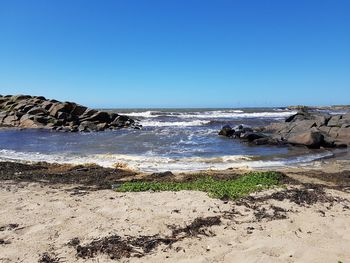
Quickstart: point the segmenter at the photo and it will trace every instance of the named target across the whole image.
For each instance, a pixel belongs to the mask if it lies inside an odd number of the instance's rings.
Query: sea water
[[[77,164],[94,163],[107,167],[119,166],[146,172],[161,171],[189,171],[213,169],[222,169],[242,167],[272,167],[311,161],[317,159],[332,156],[331,152],[323,150],[308,150],[304,148],[273,146],[253,146],[234,139],[218,136],[218,132],[226,123],[233,127],[241,124],[254,127],[266,125],[272,122],[280,121],[297,112],[281,108],[244,108],[242,109],[108,109],[108,111],[115,112],[126,115],[138,120],[143,127],[141,130],[125,129],[110,131],[87,133],[69,133],[40,130],[0,130],[0,160],[21,161],[40,161]]]

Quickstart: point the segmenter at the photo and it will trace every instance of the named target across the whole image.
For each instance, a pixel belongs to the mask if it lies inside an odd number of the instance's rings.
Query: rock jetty
[[[77,132],[90,132],[101,131],[109,129],[117,129],[129,127],[134,128],[141,128],[133,119],[126,116],[108,112],[95,110],[72,102],[62,102],[40,96],[18,95],[10,95],[0,96],[0,126],[24,128],[38,128],[58,131]]]
[[[265,127],[249,128],[241,126],[233,128],[228,125],[224,126],[219,133],[219,135],[239,139],[257,145],[282,145],[305,146],[309,148],[318,148],[322,147],[327,148],[346,147],[350,146],[350,113],[344,114],[333,115],[316,111],[303,110],[289,117],[283,122],[273,123]]]

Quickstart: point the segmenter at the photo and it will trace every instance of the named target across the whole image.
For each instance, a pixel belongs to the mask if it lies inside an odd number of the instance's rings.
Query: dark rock
[[[33,104],[28,104],[23,108],[22,107],[21,112],[26,113],[30,110],[36,106]]]
[[[253,129],[250,127],[244,127],[239,130],[243,133],[252,132],[253,132]]]
[[[311,148],[330,147],[343,147],[350,144],[350,114],[336,115],[332,116],[326,113],[314,112],[304,110],[287,118],[285,122],[273,123],[267,126],[253,129],[241,127],[234,132],[233,137],[238,138],[252,142],[257,145],[283,145],[287,144],[294,145],[303,145]]]
[[[110,121],[110,116],[107,112],[103,112],[99,111],[93,115],[85,120],[90,121],[106,122],[110,122],[111,120]]]
[[[75,105],[75,106],[71,113],[73,115],[79,116],[83,114],[87,109],[87,107],[79,105]]]
[[[27,95],[17,95],[12,97],[14,101],[18,101],[25,100],[32,98],[31,96]]]
[[[175,175],[170,171],[166,171],[164,172],[159,172],[151,174],[151,176],[156,177],[168,177],[170,176],[171,177]]]
[[[261,133],[249,132],[247,133],[242,133],[240,137],[241,139],[245,139],[251,142],[257,139],[263,138],[267,137],[267,136]]]
[[[259,145],[266,145],[271,144],[271,138],[265,137],[261,138],[259,138],[254,140],[254,142],[253,140],[254,144]]]
[[[8,95],[6,96],[0,96],[0,125],[9,126],[13,126],[23,128],[39,128],[56,130],[61,131],[102,131],[108,129],[116,129],[124,127],[131,127],[139,129],[142,127],[126,116],[122,116],[115,113],[111,113],[89,109],[87,107],[71,102],[60,102],[56,100],[46,100],[45,97],[39,96],[34,96],[20,95],[14,96]]]
[[[58,112],[57,115],[57,119],[66,121],[70,121],[72,119],[70,114],[69,114],[65,112]]]
[[[235,131],[235,130],[230,127],[232,126],[226,125],[219,131],[219,135],[226,136],[226,137],[230,137],[234,135]]]
[[[97,110],[91,109],[87,109],[80,117],[80,119],[84,119],[90,117],[98,112]]]

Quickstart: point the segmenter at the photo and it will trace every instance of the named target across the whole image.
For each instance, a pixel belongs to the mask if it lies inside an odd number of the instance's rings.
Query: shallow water
[[[324,151],[314,151],[297,148],[262,146],[250,146],[239,141],[219,136],[217,134],[221,127],[226,124],[233,126],[241,124],[253,126],[258,126],[282,120],[296,112],[284,109],[259,108],[251,109],[149,109],[109,110],[127,115],[139,120],[143,126],[143,130],[132,130],[128,129],[95,133],[71,133],[53,132],[41,130],[6,130],[0,131],[0,160],[17,160],[42,161],[66,163],[97,163],[103,166],[111,166],[117,164],[144,171],[161,171],[170,170],[175,171],[213,169],[226,169],[232,167],[256,167],[277,166],[309,161],[320,158],[331,156],[332,152]]]

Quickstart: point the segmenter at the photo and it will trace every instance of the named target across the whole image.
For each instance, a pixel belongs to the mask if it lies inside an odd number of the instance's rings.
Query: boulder
[[[75,106],[71,113],[72,115],[79,116],[83,114],[87,109],[87,107],[79,105],[75,105]]]
[[[242,139],[248,140],[250,142],[254,141],[254,140],[263,138],[267,137],[267,136],[261,133],[253,132],[248,132],[246,133],[242,133],[240,137]]]
[[[98,131],[102,131],[107,129],[108,128],[108,124],[106,123],[100,123],[96,125],[97,132]]]
[[[53,104],[52,102],[48,101],[44,101],[41,105],[41,107],[48,111],[49,111]]]
[[[58,113],[58,112],[62,112],[69,113],[74,109],[75,105],[72,105],[74,104],[68,102],[62,103],[57,102],[59,103],[54,103],[51,107],[49,111],[50,115],[56,117]]]
[[[342,117],[341,115],[335,115],[337,116],[332,116],[328,122],[327,125],[329,127],[341,127],[340,121]]]
[[[18,117],[14,115],[8,115],[3,119],[2,123],[3,121],[3,124],[13,126],[15,126],[17,121],[18,121]]]
[[[30,110],[36,106],[33,104],[28,104],[26,105],[25,106],[25,107],[21,109],[21,112],[26,113]]]
[[[26,112],[27,114],[34,115],[48,115],[48,111],[43,108],[39,107],[34,107],[32,108]]]
[[[310,148],[320,148],[321,145],[322,147],[324,140],[324,136],[321,132],[307,131],[305,132],[299,133],[289,137],[287,141],[291,144],[294,145],[302,145],[306,146]]]
[[[2,123],[4,118],[7,117],[7,113],[3,112],[0,112],[0,125]]]
[[[60,120],[69,121],[71,120],[71,115],[65,112],[58,112],[56,118]]]
[[[12,96],[12,100],[14,101],[18,101],[25,100],[32,98],[30,95],[15,95],[17,96]]]
[[[28,119],[25,120],[21,122],[20,123],[19,127],[24,128],[30,128],[28,129],[34,128],[32,129],[37,128],[43,128],[44,126],[44,125],[34,120]]]
[[[88,121],[92,121],[105,122],[109,122],[111,121],[110,116],[107,112],[97,111],[99,112],[97,112],[85,120]]]
[[[98,112],[97,110],[91,109],[86,109],[86,111],[78,118],[83,119],[90,117]]]
[[[335,140],[338,143],[343,144],[350,145],[350,129],[349,127],[345,128],[341,127],[343,128],[339,128],[337,132],[337,136]]]
[[[219,135],[226,136],[226,137],[230,137],[234,135],[235,131],[235,130],[230,127],[232,126],[226,125],[219,131]]]
[[[78,128],[78,131],[82,132],[86,132],[97,131],[98,129],[97,130],[97,125],[95,123],[88,121],[85,121],[81,122]]]

